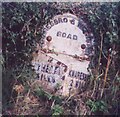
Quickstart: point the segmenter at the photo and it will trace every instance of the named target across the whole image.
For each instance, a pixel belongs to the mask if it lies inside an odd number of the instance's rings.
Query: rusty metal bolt
[[[51,36],[47,36],[46,39],[49,43],[52,39],[52,37]]]
[[[82,49],[85,49],[86,47],[85,43],[84,45],[83,43],[81,46]]]

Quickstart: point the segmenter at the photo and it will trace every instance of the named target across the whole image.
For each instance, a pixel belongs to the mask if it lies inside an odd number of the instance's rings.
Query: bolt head
[[[82,49],[85,49],[86,47],[85,43],[84,45],[83,43],[81,46]]]
[[[53,39],[52,38],[51,36],[47,36],[46,40],[49,42]]]

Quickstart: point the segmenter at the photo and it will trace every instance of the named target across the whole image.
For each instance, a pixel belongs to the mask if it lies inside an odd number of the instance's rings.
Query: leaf
[[[63,107],[57,104],[58,105],[54,105],[52,109],[52,115],[57,115],[55,114],[59,115],[63,113]]]

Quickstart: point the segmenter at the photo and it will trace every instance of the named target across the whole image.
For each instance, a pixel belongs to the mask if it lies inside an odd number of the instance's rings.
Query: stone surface
[[[43,48],[38,51],[38,56],[33,59],[32,63],[37,74],[38,74],[36,78],[40,83],[41,86],[45,86],[50,89],[54,89],[59,86],[57,92],[59,95],[68,96],[74,93],[78,92],[81,87],[84,87],[85,82],[89,74],[88,70],[87,69],[90,62],[89,54],[87,53],[86,55],[86,51],[88,51],[88,47],[91,43],[87,40],[86,36],[83,32],[79,26],[79,20],[76,16],[69,14],[65,14],[61,15],[58,15],[53,18],[49,23],[50,24],[45,25],[44,30],[46,31],[46,35],[44,39],[44,43]]]

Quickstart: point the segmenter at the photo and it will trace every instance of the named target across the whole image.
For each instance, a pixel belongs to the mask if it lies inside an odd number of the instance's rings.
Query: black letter
[[[70,20],[70,23],[74,25],[75,25],[75,20],[73,19],[74,20]]]
[[[59,67],[55,67],[54,75],[55,74],[60,75],[60,68]]]
[[[66,33],[62,33],[62,37],[66,37]]]
[[[61,37],[61,32],[59,32],[61,31],[57,32],[57,36]]]
[[[71,35],[70,33],[67,37],[67,38],[71,39]]]
[[[69,77],[74,77],[74,72],[75,71],[71,70],[69,72]]]
[[[63,20],[65,23],[69,21],[68,20],[67,18],[63,18]]]
[[[73,35],[73,40],[77,40],[77,36],[75,35]]]
[[[56,25],[58,24],[58,20],[56,19],[54,19],[55,26]]]
[[[53,25],[54,27],[54,25],[53,21],[50,21],[51,28]]]
[[[56,78],[52,77],[52,82],[55,83],[55,79]]]
[[[63,22],[61,18],[58,18],[59,23],[63,23]]]

